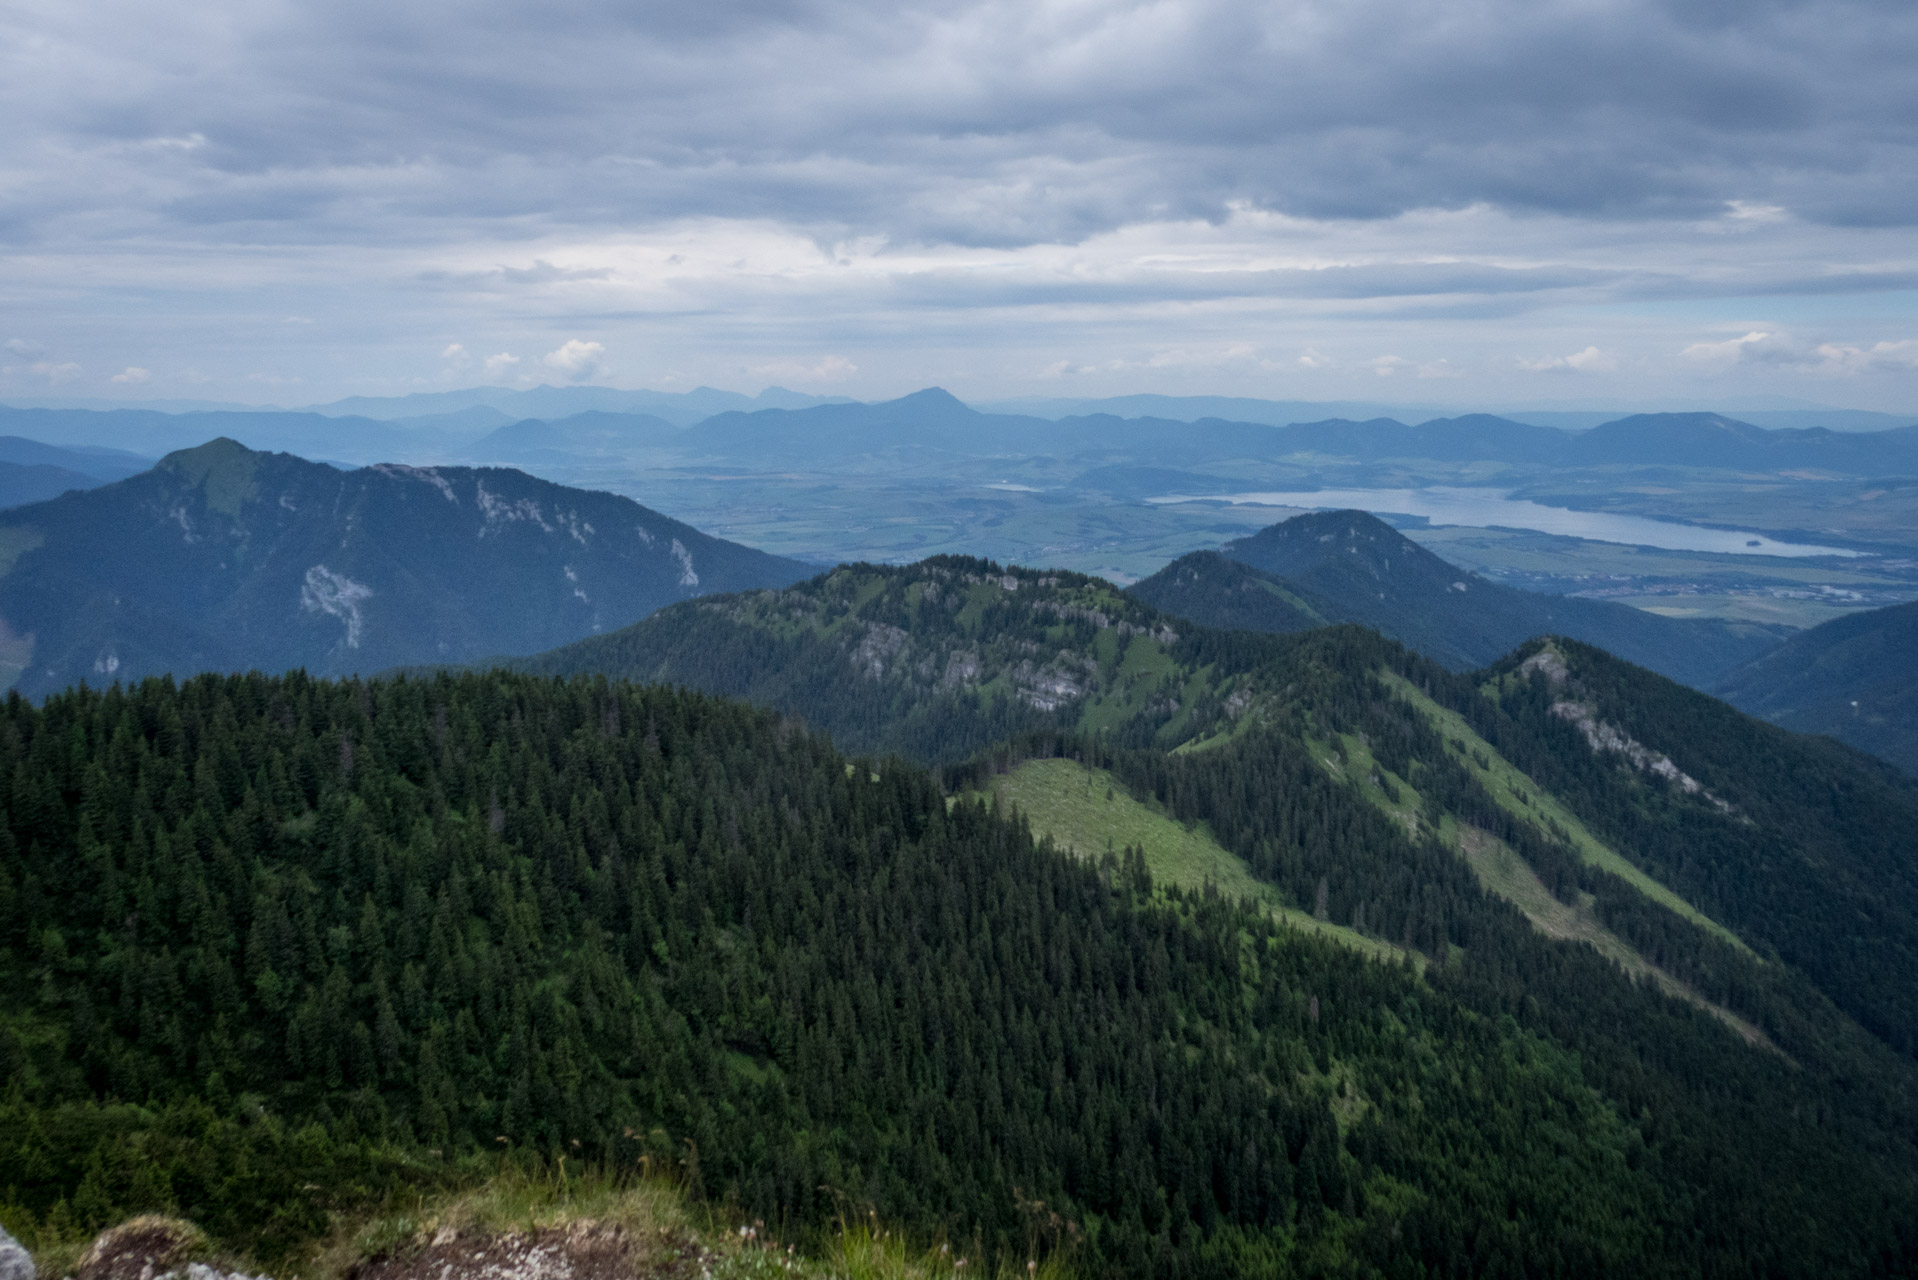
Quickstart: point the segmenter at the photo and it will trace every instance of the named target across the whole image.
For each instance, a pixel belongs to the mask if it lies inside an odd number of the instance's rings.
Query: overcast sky
[[[286,404],[490,383],[799,389],[877,398],[936,383],[965,396],[1207,393],[1472,404],[1798,399],[1918,412],[1918,4],[1772,0],[1402,0],[939,3],[887,0],[376,2],[9,0],[0,24],[0,396],[206,397]]]

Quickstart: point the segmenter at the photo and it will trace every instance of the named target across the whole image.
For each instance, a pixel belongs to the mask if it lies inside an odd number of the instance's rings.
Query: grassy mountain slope
[[[1898,765],[1910,774],[1918,773],[1918,601],[1839,618],[1810,629],[1726,675],[1716,691],[1723,698],[1751,714],[1801,733],[1825,734]]]
[[[1670,619],[1611,602],[1545,595],[1506,587],[1450,565],[1373,516],[1357,511],[1304,514],[1225,545],[1223,555],[1277,579],[1268,587],[1303,615],[1370,626],[1457,671],[1483,667],[1527,640],[1547,633],[1573,636],[1696,687],[1708,687],[1727,670],[1771,648],[1779,639],[1773,629],[1711,621]],[[1209,557],[1188,556],[1131,588],[1134,595],[1169,611],[1214,625],[1258,622],[1260,610],[1222,603],[1255,599],[1246,579]],[[1295,630],[1292,613],[1262,604],[1274,626],[1253,629]]]
[[[471,660],[499,652],[528,652],[629,623],[660,606],[699,593],[789,582],[805,567],[706,535],[614,495],[569,489],[507,470],[370,468],[346,472],[286,455],[256,453],[228,440],[167,456],[151,472],[0,515],[0,548],[12,557],[0,582],[0,657],[20,691],[39,696],[81,679],[102,683],[157,673],[304,667],[317,672],[371,671],[406,663]]]
[[[990,793],[1029,822],[1035,835],[1052,839],[1062,851],[1093,861],[1103,854],[1138,849],[1155,884],[1195,893],[1217,892],[1229,898],[1254,901],[1287,925],[1337,943],[1378,960],[1409,960],[1422,966],[1423,956],[1319,918],[1297,905],[1287,905],[1273,885],[1252,875],[1244,860],[1223,848],[1201,824],[1184,825],[1130,794],[1124,783],[1108,771],[1077,760],[1046,758],[1028,760],[990,781]]]

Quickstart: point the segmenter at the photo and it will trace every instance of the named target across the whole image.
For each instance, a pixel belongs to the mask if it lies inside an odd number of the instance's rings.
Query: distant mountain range
[[[1634,414],[1577,433],[1481,413],[1409,424],[1387,417],[1322,419],[1274,424],[1213,415],[1196,419],[1095,413],[1048,417],[978,411],[936,387],[883,403],[836,402],[771,390],[754,400],[715,391],[676,396],[595,388],[543,388],[524,392],[450,392],[374,402],[349,400],[306,411],[198,411],[171,414],[152,410],[0,409],[0,430],[37,438],[88,442],[152,456],[215,436],[321,459],[354,462],[394,459],[427,462],[517,458],[554,464],[664,450],[698,461],[743,465],[839,465],[849,460],[1014,457],[1083,458],[1090,467],[1119,464],[1182,468],[1247,459],[1384,463],[1407,459],[1561,467],[1631,465],[1822,473],[1863,477],[1918,476],[1918,424],[1867,433],[1816,428],[1770,429],[1715,413]]]
[[[1826,734],[1896,764],[1918,776],[1918,601],[1837,618],[1800,633],[1723,677],[1715,692],[1740,709],[1799,732]]]
[[[1654,465],[1765,470],[1811,468],[1858,475],[1918,475],[1918,425],[1861,435],[1821,429],[1771,430],[1710,413],[1635,415],[1578,434],[1483,414],[1437,419],[1415,426],[1384,418],[1361,421],[1339,419],[1274,426],[1211,417],[1192,421],[1098,414],[1050,419],[978,412],[936,387],[882,404],[841,404],[718,414],[683,433],[675,442],[682,450],[720,458],[822,459],[911,451],[969,456],[1047,456],[1120,455],[1175,466],[1232,459],[1329,455],[1364,461],[1427,459],[1456,462],[1487,461],[1554,466]]]
[[[529,389],[485,387],[456,391],[418,393],[400,397],[354,397],[310,407],[305,411],[331,416],[355,416],[381,420],[405,419],[486,408],[510,420],[562,418],[589,412],[653,415],[683,427],[724,411],[798,408],[825,403],[846,402],[845,397],[821,397],[772,386],[753,397],[703,386],[687,392],[634,391],[592,386],[558,387],[547,385]]]
[[[1351,510],[1301,515],[1225,545],[1220,552],[1191,553],[1130,588],[1131,594],[1156,608],[1207,626],[1282,633],[1347,622],[1366,625],[1459,672],[1483,667],[1535,636],[1560,635],[1579,640],[1695,687],[1710,688],[1731,669],[1775,647],[1786,632],[1761,625],[1672,619],[1612,602],[1533,593],[1497,584],[1452,565],[1369,514]]]
[[[70,490],[92,488],[143,471],[149,464],[146,459],[118,451],[101,449],[67,449],[16,436],[0,436],[0,509],[49,499]]]
[[[1099,398],[1030,397],[975,403],[982,411],[1026,415],[1054,419],[1077,416],[1108,415],[1190,421],[1214,418],[1279,425],[1335,419],[1361,420],[1383,418],[1418,422],[1454,416],[1456,408],[1359,401],[1281,401],[1241,397],[1142,394]],[[1918,415],[1827,407],[1768,397],[1759,401],[1723,407],[1744,421],[1770,429],[1823,427],[1837,431],[1872,432],[1915,424]],[[1631,411],[1543,406],[1536,409],[1502,410],[1504,418],[1525,424],[1578,431],[1631,415]]]
[[[709,592],[781,585],[811,574],[811,567],[711,537],[619,496],[566,488],[512,470],[378,466],[349,471],[220,440],[163,458],[153,469],[125,480],[0,514],[0,668],[21,692],[37,696],[85,679],[96,684],[160,673],[304,667],[314,673],[337,674],[534,651],[628,624],[669,603]]]
[[[554,421],[527,419],[502,425],[458,452],[463,459],[477,462],[518,463],[584,462],[598,456],[672,447],[683,428],[656,415],[592,410]]]

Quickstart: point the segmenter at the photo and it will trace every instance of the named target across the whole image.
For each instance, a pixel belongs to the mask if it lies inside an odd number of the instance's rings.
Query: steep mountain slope
[[[1505,841],[1562,892],[1596,874],[1620,904],[1638,904],[1709,953],[1730,946],[1735,969],[1766,949],[1798,955],[1822,991],[1903,1052],[1918,1050],[1918,1004],[1899,992],[1918,961],[1918,881],[1897,868],[1918,824],[1918,785],[1839,747],[1756,723],[1725,705],[1580,645],[1576,674],[1602,692],[1550,698],[1542,675],[1505,711],[1499,698],[1352,627],[1281,637],[1212,632],[1169,617],[1095,579],[944,557],[901,569],[848,565],[790,589],[687,601],[629,628],[526,660],[525,669],[548,674],[591,673],[683,684],[758,701],[802,718],[851,747],[947,763],[1018,734],[1086,734],[1109,750],[1183,753],[1184,768],[1207,770],[1245,741],[1279,738],[1346,775],[1354,758],[1372,761],[1410,794],[1434,793],[1431,807],[1386,805],[1392,823],[1463,856],[1459,822]],[[1757,865],[1781,864],[1764,892],[1816,893],[1783,865],[1794,858],[1832,878],[1824,902],[1853,903],[1851,884],[1881,895],[1856,933],[1823,926],[1824,910],[1753,905],[1724,887]],[[1638,744],[1618,758],[1659,768],[1653,780],[1690,789],[1675,810],[1629,791],[1636,775],[1588,743],[1614,739]],[[1723,957],[1679,962],[1683,981],[1701,981]],[[1693,735],[1722,753],[1692,766]],[[1665,816],[1619,827],[1619,809]],[[1309,883],[1286,883],[1292,902],[1309,900]],[[1466,719],[1450,730],[1431,719],[1438,711]],[[1591,708],[1588,726],[1566,718],[1572,706]],[[1412,928],[1399,907],[1387,938]],[[1617,774],[1609,791],[1590,781],[1608,769]],[[1774,770],[1797,780],[1775,787]],[[1639,907],[1618,905],[1621,922]]]
[[[1835,619],[1796,635],[1778,647],[1725,675],[1717,693],[1742,710],[1801,733],[1826,734],[1896,764],[1918,776],[1918,601]]]
[[[1918,786],[1890,766],[1827,739],[1790,733],[1584,645],[1556,641],[1530,646],[1493,667],[1479,698],[1460,704],[1492,744],[1642,866],[1752,942],[1802,970],[1874,1033],[1904,1053],[1918,1055],[1918,993],[1908,980],[1918,964]]]
[[[289,1260],[339,1211],[494,1166],[494,1154],[681,1170],[688,1190],[802,1232],[860,1206],[974,1259],[941,1275],[1031,1273],[1035,1251],[1089,1275],[1376,1274],[1686,1275],[1736,1271],[1756,1251],[1700,1232],[1688,1178],[1671,1173],[1651,1121],[1594,1088],[1573,1054],[1393,965],[1371,963],[1209,894],[1155,893],[1138,855],[1067,859],[982,803],[949,803],[921,769],[857,767],[778,716],[669,690],[489,675],[392,684],[233,676],[0,707],[0,789],[15,802],[0,845],[0,1044],[10,1075],[0,1106],[0,1210],[24,1233],[82,1227],[157,1203]],[[1848,1195],[1887,1215],[1866,1229],[1787,1188],[1778,1207],[1788,1230],[1761,1245],[1780,1265],[1829,1269],[1897,1246],[1898,1211],[1912,1201],[1880,1156],[1813,1129],[1772,1149],[1810,1182],[1846,1159]],[[1767,1101],[1788,1070],[1749,1053],[1730,1072]],[[1711,1204],[1720,1216],[1763,1207],[1733,1195]]]
[[[1527,592],[1493,583],[1449,564],[1366,512],[1346,511],[1301,515],[1225,545],[1223,555],[1279,579],[1274,585],[1326,620],[1368,625],[1459,671],[1485,665],[1532,637],[1549,633],[1576,637],[1695,687],[1711,687],[1726,671],[1778,644],[1781,632],[1757,625],[1669,619],[1616,603]],[[1134,586],[1133,594],[1175,612],[1206,608],[1207,593],[1245,598],[1245,580],[1211,560],[1188,557]]]
[[[1153,812],[1205,832],[1283,907],[1425,958],[1427,980],[1483,1017],[1503,1017],[1578,1054],[1594,1087],[1629,1113],[1654,1115],[1659,1165],[1769,1248],[1800,1195],[1822,1195],[1779,1169],[1775,1142],[1822,1163],[1804,1144],[1830,1140],[1904,1169],[1918,1135],[1918,1015],[1906,978],[1918,960],[1918,886],[1911,875],[1918,787],[1839,746],[1782,732],[1581,645],[1524,651],[1485,679],[1451,674],[1366,631],[1342,626],[1288,637],[1211,632],[1170,618],[1094,579],[946,558],[900,569],[851,565],[787,590],[687,602],[626,630],[532,660],[533,670],[662,679],[757,698],[862,749],[903,751],[936,761],[988,744],[946,775],[955,790],[1003,790],[994,779],[1036,757],[1066,755],[1107,774]],[[1040,820],[1080,850],[1146,821],[1090,792]],[[1808,1106],[1836,1125],[1824,1138],[1791,1116]]]
[[[151,471],[110,486],[7,512],[0,520],[0,651],[22,693],[41,695],[83,678],[97,683],[163,672],[304,667],[317,672],[371,671],[408,663],[471,660],[497,653],[527,652],[632,622],[664,604],[706,592],[785,583],[807,572],[803,566],[707,536],[617,496],[569,489],[507,470],[376,468],[348,472],[223,440],[169,456]]]

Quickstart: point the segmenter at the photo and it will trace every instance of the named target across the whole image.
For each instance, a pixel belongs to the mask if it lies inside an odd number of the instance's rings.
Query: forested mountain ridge
[[[370,686],[242,677],[9,704],[0,747],[13,801],[0,911],[10,1076],[0,1159],[13,1213],[92,1215],[161,1187],[213,1221],[257,1211],[289,1235],[312,1210],[282,1182],[495,1143],[668,1160],[695,1142],[705,1189],[761,1211],[819,1218],[837,1187],[923,1228],[955,1223],[1001,1251],[1022,1235],[1017,1201],[1037,1196],[1082,1222],[1096,1263],[1135,1274],[1390,1263],[1407,1232],[1430,1257],[1531,1256],[1566,1274],[1660,1260],[1648,1228],[1677,1211],[1655,1176],[1634,1166],[1632,1128],[1584,1087],[1569,1056],[1419,990],[1411,977],[1297,940],[1220,901],[1151,901],[1135,868],[1064,860],[980,806],[948,807],[928,776],[910,768],[847,769],[825,743],[767,715],[675,693],[490,676]],[[254,1166],[238,1195],[193,1182],[206,1147]],[[1572,1149],[1548,1153],[1525,1138],[1526,1122],[1556,1125]],[[1507,1203],[1526,1206],[1523,1226],[1494,1228]],[[281,1124],[319,1129],[289,1150]]]
[[[494,674],[383,682],[216,676],[0,706],[0,1037],[11,1085],[0,1105],[0,1211],[12,1225],[91,1224],[158,1201],[268,1248],[288,1248],[325,1221],[326,1206],[506,1145],[622,1164],[687,1159],[702,1193],[799,1224],[839,1212],[838,1193],[909,1226],[1022,1256],[1033,1202],[1075,1224],[1078,1265],[1095,1275],[1351,1274],[1716,1275],[1893,1273],[1911,1262],[1917,1196],[1910,1110],[1867,1058],[1836,1091],[1827,1058],[1754,1051],[1688,1007],[1621,980],[1599,956],[1549,943],[1359,792],[1268,732],[1179,756],[1123,750],[1113,766],[1180,814],[1208,804],[1224,837],[1282,880],[1297,856],[1346,866],[1327,909],[1399,896],[1381,872],[1409,873],[1417,940],[1439,957],[1423,978],[1300,936],[1213,894],[1155,894],[1136,856],[1068,860],[984,805],[949,802],[928,774],[902,763],[854,766],[792,720],[678,691]],[[1354,644],[1324,632],[1290,660],[1314,718],[1385,713],[1370,671],[1391,646]],[[1431,796],[1444,781],[1400,760]]]
[[[1574,643],[1549,650],[1605,696],[1511,695],[1511,703],[1370,633],[1348,626],[1283,637],[1206,630],[1159,613],[1099,579],[943,557],[908,567],[846,566],[789,589],[685,602],[628,629],[526,660],[529,671],[665,681],[751,699],[800,717],[856,751],[893,751],[944,765],[1016,735],[1065,735],[1064,741],[1145,754],[1182,773],[1246,770],[1315,787],[1328,768],[1355,790],[1374,842],[1399,829],[1457,864],[1509,847],[1540,891],[1589,908],[1644,964],[1764,1030],[1792,1002],[1777,991],[1746,1007],[1734,995],[1762,982],[1752,953],[1786,955],[1831,1013],[1845,1008],[1903,1054],[1918,1044],[1918,1007],[1899,991],[1918,954],[1918,887],[1900,867],[1918,824],[1918,790],[1870,760],[1760,724],[1703,695]],[[1311,906],[1325,874],[1335,921],[1365,920],[1377,934],[1430,952],[1445,934],[1443,922],[1340,886],[1340,866],[1279,874],[1269,855],[1240,848],[1256,872],[1281,884],[1293,904]],[[1763,906],[1735,889],[1754,862],[1780,865]],[[1289,827],[1309,867],[1354,835],[1306,837]],[[1823,902],[1831,914],[1786,908],[1784,885]],[[1851,927],[1836,904],[1883,896]],[[1544,690],[1550,681],[1535,661],[1514,686]],[[1831,887],[1789,866],[1832,868]],[[1819,782],[1773,788],[1774,771]],[[1692,766],[1697,736],[1719,753]],[[1223,817],[1204,807],[1183,816],[1220,824]],[[1573,705],[1593,708],[1587,721],[1564,718]],[[1844,812],[1835,814],[1828,786],[1840,786]],[[1614,729],[1634,748],[1612,751]],[[1658,815],[1626,823],[1620,812]]]
[[[1170,657],[1184,625],[1124,595],[1105,580],[1067,572],[1041,572],[962,557],[939,557],[910,566],[845,565],[784,590],[741,593],[678,605],[640,624],[514,663],[517,669],[544,674],[598,673],[635,680],[674,683],[753,700],[800,716],[852,751],[897,752],[928,762],[954,762],[1012,734],[1049,727],[1109,724],[1170,746],[1226,717],[1222,701],[1230,692]]]
[[[82,680],[105,683],[159,673],[304,667],[319,674],[370,671],[404,663],[471,660],[502,652],[529,652],[641,618],[658,606],[705,592],[785,583],[806,574],[807,567],[706,535],[615,495],[571,489],[504,469],[373,467],[347,471],[222,440],[171,455],[147,472],[105,487],[0,514],[0,669],[22,692],[38,696]]]
[[[1727,674],[1714,692],[1749,713],[1798,732],[1826,734],[1885,759],[1918,777],[1918,606],[1918,602],[1862,612],[1820,624]]]
[[[1302,514],[1226,544],[1217,555],[1190,554],[1130,588],[1131,593],[1159,608],[1210,625],[1286,632],[1325,622],[1355,622],[1383,633],[1457,671],[1488,665],[1528,639],[1549,634],[1572,636],[1695,687],[1710,688],[1729,670],[1773,648],[1783,636],[1778,629],[1754,625],[1666,618],[1614,602],[1541,594],[1504,586],[1447,563],[1372,515],[1357,510]],[[1290,609],[1246,590],[1251,580],[1217,558],[1239,561],[1271,577],[1264,596],[1282,598]]]
[[[635,624],[524,660],[524,672],[341,682],[294,677],[209,677],[0,704],[0,1219],[42,1233],[83,1228],[134,1208],[175,1207],[264,1249],[294,1250],[335,1206],[483,1165],[493,1149],[678,1166],[704,1196],[802,1226],[862,1204],[915,1232],[1019,1257],[1034,1203],[1072,1223],[1088,1275],[1872,1275],[1918,1267],[1918,1013],[1906,979],[1918,950],[1918,784],[1836,744],[1786,733],[1581,644],[1539,641],[1474,674],[1458,674],[1356,625],[1285,636],[1212,630],[1169,616],[1100,579],[948,556],[908,566],[846,565],[791,586],[682,600]],[[1037,756],[1072,756],[1159,823],[1205,833],[1211,864],[1260,883],[1258,895],[1156,885],[1140,850],[1035,842],[1019,814],[967,798]],[[255,473],[208,468],[185,479],[229,507]],[[765,711],[619,677],[753,698]],[[432,478],[392,476],[450,507]]]

